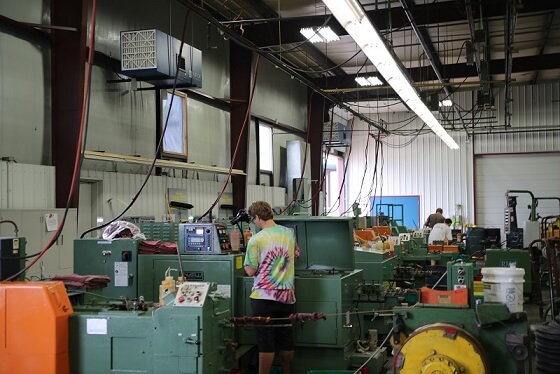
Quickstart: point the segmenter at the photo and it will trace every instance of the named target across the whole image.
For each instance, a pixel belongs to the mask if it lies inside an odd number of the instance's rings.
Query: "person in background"
[[[430,233],[428,240],[428,244],[433,244],[434,241],[446,241],[451,242],[452,238],[452,232],[450,227],[452,223],[451,219],[448,218],[444,220],[444,223],[439,223],[435,224]]]
[[[436,223],[444,223],[445,219],[443,215],[443,209],[441,208],[437,208],[435,213],[430,214],[426,220],[424,224],[424,227],[428,227],[432,229]]]
[[[288,228],[276,224],[273,219],[273,212],[270,205],[263,201],[256,201],[249,207],[248,213],[260,231],[251,237],[248,243],[244,264],[244,269],[248,275],[255,278],[250,296],[253,316],[277,318],[286,318],[295,311],[294,272],[296,260],[299,256],[299,251],[293,231]],[[292,327],[257,327],[256,331],[259,356],[259,374],[269,374],[277,350],[282,364],[283,374],[289,374],[294,352],[293,331]],[[288,319],[278,321],[282,324],[288,323]]]

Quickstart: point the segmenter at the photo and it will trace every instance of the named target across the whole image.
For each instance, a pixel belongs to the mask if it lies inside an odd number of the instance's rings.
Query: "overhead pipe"
[[[291,68],[279,59],[261,50],[246,39],[237,34],[235,31],[225,26],[211,15],[208,11],[189,0],[176,0],[191,10],[196,14],[214,26],[226,36],[240,44],[240,45],[257,53],[265,58],[279,68],[294,77],[307,86],[328,100],[374,127],[386,135],[390,132],[378,123],[358,112],[338,99],[327,93],[320,87],[311,82],[310,80]]]
[[[406,0],[400,0],[400,3],[405,12],[406,15],[427,57],[433,70],[437,77],[440,83],[446,83],[439,69],[435,60],[436,56],[433,56],[426,43],[423,36],[420,31],[418,26],[415,21]],[[463,127],[466,133],[467,141],[470,137],[464,120],[460,114],[456,104],[453,100],[452,102],[452,107],[455,114],[460,120]],[[450,97],[452,93],[448,86],[444,85],[443,84],[443,88],[447,96]]]
[[[516,0],[508,0],[506,4],[506,30],[504,38],[505,38],[505,82],[505,127],[507,128],[511,126],[512,109],[512,104],[513,100],[512,95],[512,89],[511,78],[513,62],[513,42],[517,18],[517,12],[515,6]]]

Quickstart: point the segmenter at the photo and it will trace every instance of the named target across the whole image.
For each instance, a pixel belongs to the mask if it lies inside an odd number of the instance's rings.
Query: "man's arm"
[[[447,227],[445,231],[445,237],[451,241],[453,239],[452,236],[452,231],[450,227]]]
[[[245,265],[244,268],[247,275],[252,277],[253,276],[257,273],[257,270],[247,265]]]

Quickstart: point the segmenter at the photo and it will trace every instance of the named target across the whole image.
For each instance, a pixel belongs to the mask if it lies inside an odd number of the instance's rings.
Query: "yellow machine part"
[[[412,373],[417,374],[482,374],[489,372],[489,366],[481,346],[475,338],[466,331],[453,325],[438,323],[424,326],[416,330],[407,338],[394,362],[397,373],[404,374]]]

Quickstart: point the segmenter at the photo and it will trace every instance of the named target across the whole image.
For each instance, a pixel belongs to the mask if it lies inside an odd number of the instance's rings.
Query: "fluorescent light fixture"
[[[322,28],[304,28],[300,29],[300,33],[307,39],[312,43],[322,42],[326,43],[339,40],[339,37],[333,32],[331,28],[327,26]]]
[[[337,41],[340,39],[339,37],[331,28],[327,26],[328,27],[319,28],[318,32],[325,40],[325,42]]]
[[[323,41],[322,37],[318,34],[318,32],[311,28],[302,28],[301,30],[300,28],[300,33],[309,41],[312,43],[323,42]]]
[[[445,100],[443,100],[439,102],[439,106],[442,107],[450,107],[454,104],[453,103],[451,100],[447,99]]]
[[[377,86],[382,85],[381,81],[378,77],[374,76],[369,76],[367,77],[361,76],[355,78],[355,81],[361,86]]]
[[[442,126],[422,101],[410,84],[384,42],[376,28],[371,23],[357,0],[322,0],[341,25],[342,25],[368,58],[376,67],[385,80],[397,93],[403,102],[417,114],[421,120],[425,123],[452,149],[459,149],[458,145]]]

